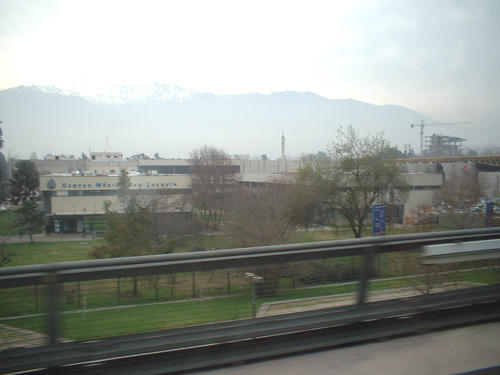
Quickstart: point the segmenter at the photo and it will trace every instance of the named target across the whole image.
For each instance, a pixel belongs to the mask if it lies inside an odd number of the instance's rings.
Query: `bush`
[[[325,282],[332,283],[359,280],[361,273],[360,268],[356,265],[354,266],[350,263],[344,263],[324,264],[324,262],[319,260],[307,262],[304,266],[299,269],[298,276],[299,281],[305,284],[319,284]],[[374,277],[378,276],[378,271],[373,266],[372,268],[370,276]]]

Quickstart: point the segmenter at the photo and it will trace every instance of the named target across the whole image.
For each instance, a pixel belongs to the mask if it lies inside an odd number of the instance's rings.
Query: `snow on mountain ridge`
[[[55,94],[67,96],[77,96],[89,101],[101,104],[115,104],[119,105],[123,104],[136,102],[157,101],[168,101],[173,100],[182,101],[189,100],[195,92],[186,90],[174,85],[155,83],[151,85],[142,85],[121,86],[116,85],[97,87],[98,86],[82,85],[74,86],[70,88],[61,88],[51,85],[35,85],[30,87],[38,91],[49,94]]]
[[[166,101],[175,100],[182,101],[190,99],[193,93],[173,85],[155,83],[154,85],[144,86],[132,85],[134,86],[112,86],[106,91],[95,97],[99,101],[110,104],[123,104],[131,102],[144,102],[152,100],[159,101]]]

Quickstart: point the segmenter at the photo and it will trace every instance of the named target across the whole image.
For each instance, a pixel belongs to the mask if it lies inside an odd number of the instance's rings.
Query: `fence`
[[[431,233],[288,245],[87,261],[5,268],[0,270],[0,355],[22,347],[108,340],[118,337],[148,334],[152,336],[161,332],[192,326],[199,327],[222,322],[255,320],[288,314],[395,299],[407,298],[418,295],[456,290],[500,283],[500,265],[497,258],[426,266],[421,266],[419,248],[425,245],[496,239],[500,237],[500,228],[476,230]]]

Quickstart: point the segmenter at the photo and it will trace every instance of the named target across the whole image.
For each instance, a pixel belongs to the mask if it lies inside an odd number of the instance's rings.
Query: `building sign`
[[[47,188],[52,190],[56,188],[56,184],[55,180],[51,178],[47,182]]]
[[[117,190],[119,187],[119,178],[114,176],[54,176],[48,177],[40,176],[41,182],[40,186],[46,186],[46,190]],[[191,188],[191,179],[184,176],[180,177],[172,176],[131,176],[129,182],[129,189],[182,189]]]
[[[112,189],[118,189],[120,184],[116,183],[97,182],[93,184],[91,183],[84,184],[78,183],[80,184],[64,182],[60,185],[64,189],[77,189],[86,188],[101,189],[105,188]],[[177,182],[167,181],[169,182],[153,183],[148,182],[144,183],[129,183],[129,188],[162,188],[173,187],[177,186]]]
[[[385,234],[386,211],[385,204],[376,204],[378,205],[373,205],[372,212],[372,235],[375,236],[384,236]]]

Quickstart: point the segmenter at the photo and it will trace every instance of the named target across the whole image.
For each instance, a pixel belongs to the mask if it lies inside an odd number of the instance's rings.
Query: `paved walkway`
[[[228,368],[189,373],[193,375],[260,375],[265,374],[282,375],[389,375],[393,374],[416,375],[444,375],[461,374],[476,370],[497,367],[479,374],[500,374],[500,322],[479,325],[431,333],[350,347],[320,351],[308,354],[289,356],[271,360],[247,364],[242,364]]]

